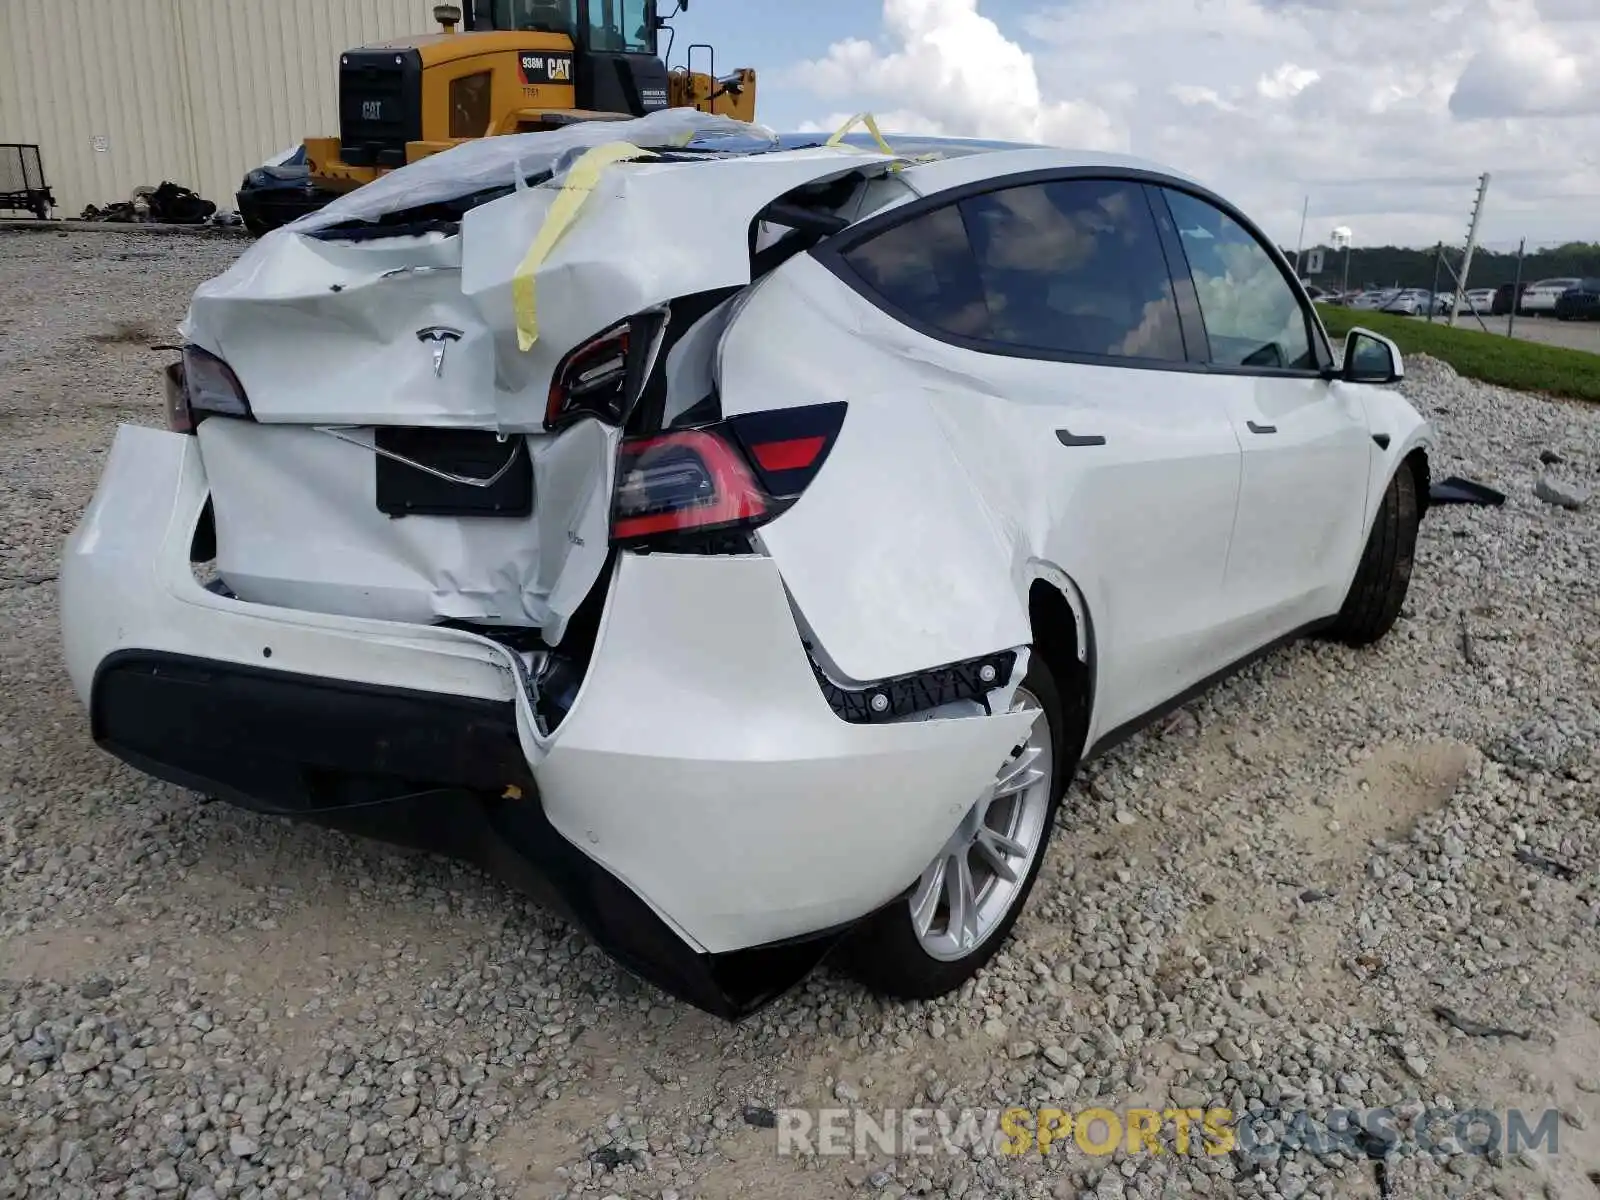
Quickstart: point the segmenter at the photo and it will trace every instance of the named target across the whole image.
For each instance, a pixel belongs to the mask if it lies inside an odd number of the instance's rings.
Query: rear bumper
[[[551,905],[584,927],[617,962],[681,1000],[734,1020],[788,989],[817,963],[841,931],[828,931],[776,945],[712,955],[695,950],[635,894],[559,834],[549,823],[519,741],[511,703],[334,681],[157,652],[123,651],[108,658],[97,671],[90,717],[95,738],[102,747],[148,774],[261,812],[293,818],[473,862]]]
[[[188,548],[210,491],[194,438],[127,426],[119,433],[95,499],[68,545],[61,574],[62,631],[68,667],[101,745],[148,773],[251,806],[459,855],[531,887],[535,876],[553,883],[565,906],[622,963],[681,998],[727,1016],[743,1012],[789,986],[826,948],[830,935],[891,900],[918,876],[1027,727],[1025,714],[854,726],[837,718],[816,686],[777,567],[764,557],[620,556],[591,665],[573,706],[552,737],[540,734],[518,661],[505,647],[464,631],[252,605],[208,592],[194,580]]]

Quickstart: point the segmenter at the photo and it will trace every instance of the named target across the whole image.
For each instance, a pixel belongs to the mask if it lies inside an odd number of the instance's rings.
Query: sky
[[[689,42],[712,42],[719,74],[746,65],[758,71],[758,118],[776,130],[831,130],[856,112],[871,111],[885,130],[1010,138],[1134,154],[1194,175],[1241,206],[1283,245],[1297,245],[1303,201],[1311,200],[1305,243],[1326,242],[1333,227],[1347,226],[1358,245],[1464,244],[1479,174],[1492,173],[1479,242],[1496,249],[1600,238],[1600,0],[784,0],[695,0],[677,18],[676,66]]]

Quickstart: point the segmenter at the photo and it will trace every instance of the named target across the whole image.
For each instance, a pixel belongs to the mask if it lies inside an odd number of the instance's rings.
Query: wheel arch
[[[1430,505],[1431,465],[1425,445],[1417,445],[1410,450],[1401,462],[1401,468],[1410,470],[1414,478],[1419,516],[1425,515]]]
[[[1027,605],[1035,653],[1045,662],[1067,701],[1071,693],[1081,701],[1080,727],[1073,731],[1072,740],[1082,739],[1078,745],[1062,748],[1072,753],[1072,762],[1083,753],[1092,727],[1097,673],[1093,622],[1080,588],[1065,572],[1049,564],[1037,561],[1030,564]]]

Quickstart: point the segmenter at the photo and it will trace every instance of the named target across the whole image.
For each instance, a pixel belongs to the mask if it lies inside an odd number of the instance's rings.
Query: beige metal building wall
[[[434,31],[433,0],[0,0],[0,142],[38,142],[60,214],[75,215],[86,205],[126,199],[134,188],[171,179],[230,209],[242,174],[270,155],[296,144],[309,133],[337,133],[337,66],[340,50],[388,38]]]

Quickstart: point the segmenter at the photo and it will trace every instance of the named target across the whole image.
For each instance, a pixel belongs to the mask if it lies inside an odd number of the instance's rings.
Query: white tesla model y
[[[925,139],[812,144],[689,113],[475,142],[398,171],[260,242],[192,298],[182,363],[169,370],[170,430],[124,426],[66,556],[60,587],[66,656],[99,744],[148,773],[237,803],[458,853],[552,892],[617,960],[688,1002],[735,1017],[786,989],[832,947],[870,984],[894,996],[931,997],[960,985],[996,953],[1027,899],[1073,767],[1253,656],[1314,629],[1358,645],[1382,637],[1400,613],[1428,488],[1429,427],[1392,387],[1403,369],[1391,342],[1357,330],[1337,362],[1317,314],[1280,253],[1236,207],[1191,179],[1145,162],[1055,149]]]

